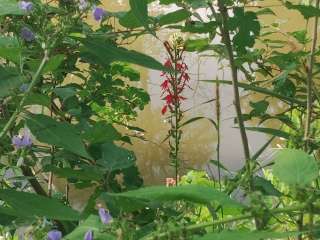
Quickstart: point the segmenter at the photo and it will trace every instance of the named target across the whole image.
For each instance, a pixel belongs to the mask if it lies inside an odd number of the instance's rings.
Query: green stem
[[[311,52],[309,62],[309,64],[307,76],[307,110],[305,126],[304,137],[306,142],[305,145],[305,149],[308,150],[310,143],[310,129],[312,118],[311,120],[312,114],[312,108],[313,98],[312,94],[313,94],[312,88],[313,84],[313,68],[315,60],[315,54],[317,45],[318,31],[318,24],[319,20],[318,15],[316,18],[315,16],[314,28],[313,39]],[[316,0],[316,8],[319,9],[319,6],[320,0]]]
[[[160,239],[171,235],[182,231],[183,232],[192,232],[214,226],[224,224],[235,222],[243,220],[250,219],[255,217],[253,214],[249,213],[250,214],[246,214],[239,216],[226,219],[219,220],[200,224],[196,224],[192,225],[182,228],[175,228],[163,233],[157,234],[157,236],[148,236],[143,239],[147,240],[151,240]],[[307,205],[305,204],[300,204],[302,205],[292,206],[287,208],[277,209],[273,209],[268,212],[272,215],[290,213],[307,209]]]
[[[2,130],[0,134],[0,140],[3,138],[12,127],[14,124],[16,119],[22,110],[24,105],[27,98],[31,92],[33,88],[37,82],[43,69],[45,65],[48,60],[48,54],[49,56],[48,50],[45,50],[44,52],[44,56],[37,70],[37,71],[33,77],[33,78],[27,90],[21,100],[18,106],[15,111],[12,115],[9,120],[6,124]]]
[[[244,153],[245,159],[248,166],[248,170],[250,170],[250,156],[249,145],[242,114],[240,96],[238,86],[238,71],[234,60],[234,56],[233,49],[227,22],[228,22],[228,13],[223,1],[222,0],[218,0],[218,5],[219,11],[221,15],[221,20],[220,29],[222,36],[222,40],[226,47],[228,54],[230,66],[232,74],[232,82],[234,98],[234,104],[236,112],[242,142]]]

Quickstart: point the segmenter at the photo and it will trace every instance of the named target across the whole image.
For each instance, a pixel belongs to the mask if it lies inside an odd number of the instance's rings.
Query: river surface
[[[174,170],[170,165],[168,143],[163,141],[168,133],[169,125],[161,114],[162,105],[160,85],[163,79],[158,71],[137,67],[141,74],[141,80],[139,86],[147,90],[151,97],[151,102],[139,115],[136,121],[131,124],[146,130],[144,137],[148,141],[133,140],[132,150],[136,153],[138,167],[146,185],[159,184],[165,184],[165,178],[174,176]],[[215,101],[203,105],[202,103],[215,98],[215,85],[202,82],[199,80],[211,80],[216,79],[231,80],[230,71],[226,62],[219,63],[217,58],[210,56],[211,52],[201,54],[185,53],[185,60],[189,68],[189,73],[191,77],[190,87],[184,95],[187,99],[181,108],[190,110],[185,115],[185,120],[195,117],[206,117],[216,119]],[[200,120],[188,125],[184,128],[180,155],[182,162],[183,173],[190,169],[206,170],[211,173],[216,173],[215,167],[208,165],[208,161],[217,159],[217,133],[212,124],[206,120]],[[221,136],[220,149],[220,158],[222,163],[231,170],[239,169],[244,164],[243,152],[239,130],[235,128],[234,119],[235,115],[232,90],[230,86],[221,86],[221,119],[220,132]],[[167,40],[174,32],[170,30],[163,30],[157,34],[159,40],[150,35],[141,37],[126,47],[130,48],[149,55],[161,62],[165,62],[166,54],[162,42]],[[276,15],[261,16],[262,23],[279,22],[284,31],[303,29],[305,22],[296,12],[287,10],[282,7],[278,7],[280,1],[274,0],[263,1],[266,6],[271,6]],[[76,208],[81,208],[92,191],[77,191],[71,185],[70,198],[71,204]],[[102,0],[103,8],[108,12],[125,11],[129,9],[127,0]],[[264,134],[253,132],[247,132],[252,153],[258,150],[270,137]],[[249,94],[242,91],[242,105],[243,113],[249,113],[251,109],[249,102],[265,98],[259,94]],[[176,10],[173,6],[162,8],[155,4],[150,4],[151,15],[162,14]],[[268,111],[271,115],[280,112],[284,106],[282,102],[275,99],[270,100],[270,105]],[[269,150],[265,152],[262,161],[267,161],[272,155],[272,147],[278,147],[279,141],[272,144]],[[270,121],[264,127],[280,128],[280,122]],[[87,21],[92,25],[97,24],[90,15]],[[203,18],[207,15],[204,9],[199,12]],[[257,122],[253,121],[245,125],[257,126]],[[283,51],[293,50],[297,46],[293,45]],[[279,39],[284,38],[282,33],[273,37]],[[61,185],[56,182],[59,189],[63,189]],[[245,80],[243,76],[240,76],[241,80]],[[184,35],[185,39],[190,36]]]

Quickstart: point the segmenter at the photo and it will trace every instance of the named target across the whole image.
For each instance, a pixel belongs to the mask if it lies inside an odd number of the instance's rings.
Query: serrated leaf
[[[278,152],[274,158],[273,174],[283,182],[287,184],[302,187],[312,183],[312,181],[318,177],[319,173],[319,168],[317,163],[315,159],[311,156],[301,150],[293,149],[283,149]]]

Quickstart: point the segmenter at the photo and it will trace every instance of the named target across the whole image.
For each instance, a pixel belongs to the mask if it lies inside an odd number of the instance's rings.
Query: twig
[[[2,130],[0,134],[0,140],[3,138],[14,124],[16,119],[22,110],[24,106],[25,102],[31,91],[37,82],[43,69],[45,65],[48,60],[48,54],[49,56],[48,50],[45,50],[44,52],[44,56],[39,66],[37,71],[33,77],[33,78],[27,90],[21,100],[18,106],[15,111],[12,115],[9,120],[6,124],[4,128]]]

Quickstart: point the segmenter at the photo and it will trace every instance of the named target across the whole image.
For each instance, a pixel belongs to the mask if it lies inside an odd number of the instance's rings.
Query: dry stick
[[[312,114],[313,94],[313,67],[315,60],[315,54],[317,45],[318,31],[318,26],[319,18],[317,15],[315,18],[314,26],[313,39],[311,53],[310,55],[308,71],[307,76],[307,114],[306,118],[304,135],[305,143],[305,151],[309,151],[310,141],[310,130],[312,118]],[[303,227],[303,214],[301,214],[298,221],[297,226],[298,224],[298,231],[301,231]],[[314,229],[313,228],[313,214],[314,213],[310,212],[309,219],[309,226],[310,230]],[[316,0],[316,8],[319,9],[320,1],[320,0]],[[302,235],[300,234],[297,238],[298,240],[302,240]],[[310,239],[314,239],[312,232],[310,234]],[[311,204],[311,209],[313,208]]]
[[[248,140],[243,119],[242,115],[240,97],[238,86],[238,77],[237,68],[235,64],[232,45],[228,28],[227,29],[228,14],[227,9],[224,5],[223,1],[222,0],[218,0],[218,6],[220,13],[222,17],[222,23],[220,24],[220,28],[222,36],[222,40],[226,46],[228,54],[230,66],[232,73],[232,82],[234,98],[234,103],[237,116],[242,142],[245,157],[248,169],[250,174],[251,170],[250,169],[250,154]]]

